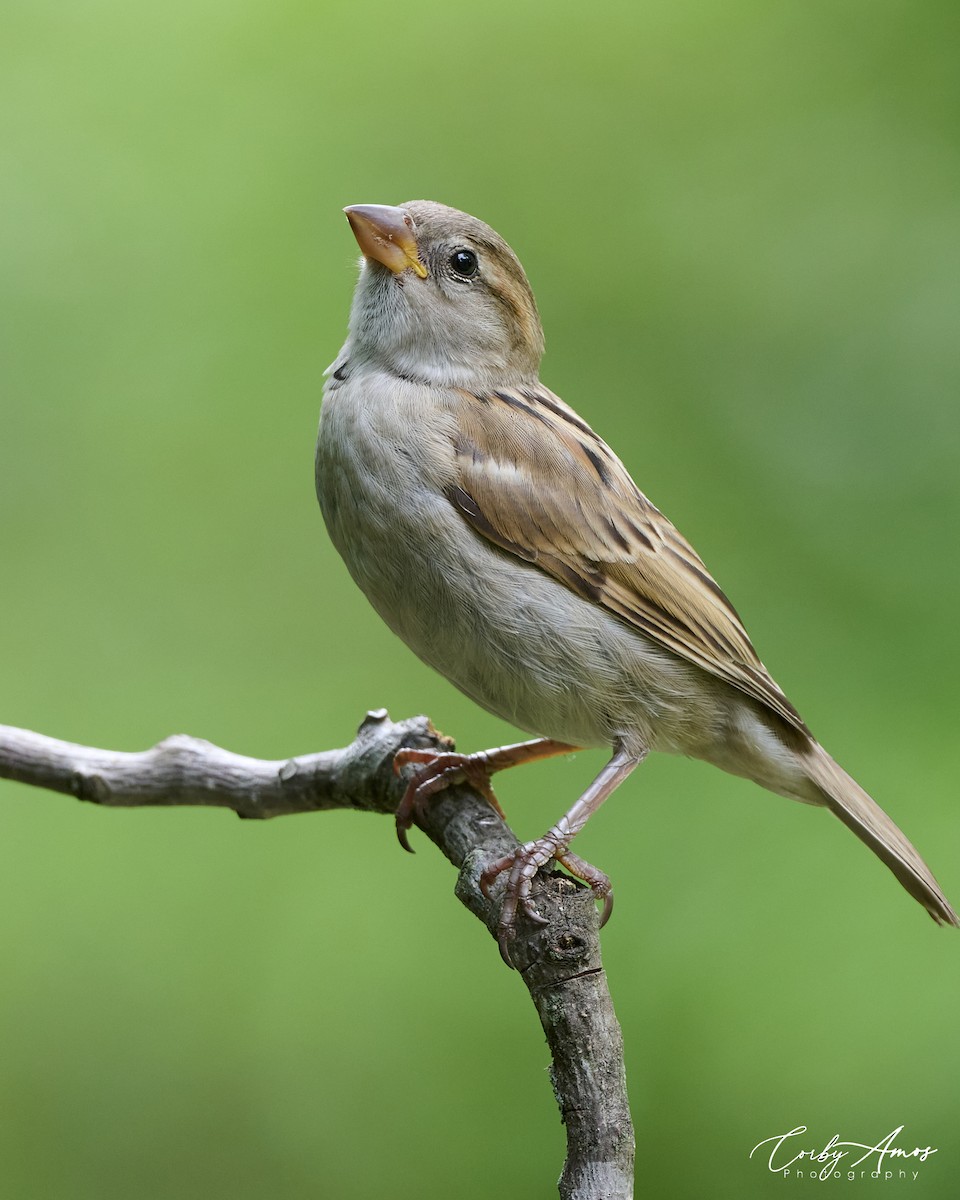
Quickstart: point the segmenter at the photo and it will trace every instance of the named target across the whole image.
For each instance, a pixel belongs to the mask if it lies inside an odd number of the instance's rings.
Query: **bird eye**
[[[454,272],[463,277],[468,278],[476,274],[478,269],[478,262],[476,254],[469,250],[461,249],[455,251],[451,256],[449,262]]]

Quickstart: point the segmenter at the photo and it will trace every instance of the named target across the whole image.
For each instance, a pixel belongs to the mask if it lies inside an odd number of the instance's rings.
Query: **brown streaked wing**
[[[805,724],[761,663],[734,609],[691,546],[637,488],[622,463],[585,422],[556,396],[542,387],[535,390],[501,390],[479,398],[464,392],[464,407],[458,411],[460,432],[454,447],[458,483],[449,490],[448,499],[475,531],[507,552],[538,566],[576,593],[599,604],[667,648],[751,696],[800,731],[807,732]]]

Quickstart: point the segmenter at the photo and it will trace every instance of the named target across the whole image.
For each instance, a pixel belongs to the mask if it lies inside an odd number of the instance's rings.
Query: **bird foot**
[[[511,943],[516,939],[518,910],[536,924],[547,925],[548,921],[538,912],[530,897],[533,879],[540,868],[555,860],[592,889],[597,900],[604,902],[599,924],[602,929],[610,917],[613,907],[612,883],[605,874],[565,848],[559,836],[552,831],[541,838],[519,847],[514,851],[490,864],[480,876],[479,884],[483,895],[490,899],[490,890],[497,877],[507,871],[507,876],[496,935],[501,955],[507,966],[514,967],[510,951]]]
[[[480,877],[480,887],[486,897],[499,874],[508,873],[496,936],[503,959],[511,968],[510,945],[516,936],[517,912],[522,911],[533,923],[547,925],[530,898],[532,882],[539,868],[555,860],[588,885],[603,904],[601,927],[609,917],[613,905],[612,888],[607,876],[569,851],[568,842],[582,828],[591,812],[638,761],[619,751],[561,822],[538,840],[530,842],[491,864]],[[422,823],[431,797],[450,786],[466,782],[482,795],[500,817],[506,819],[489,781],[494,772],[555,755],[572,753],[577,747],[549,739],[539,739],[466,755],[417,749],[402,749],[395,754],[393,764],[396,773],[411,765],[416,765],[396,812],[396,832],[401,845],[412,852],[407,833],[414,823]]]
[[[483,796],[500,816],[505,817],[490,784],[491,766],[489,753],[468,755],[412,749],[402,749],[394,756],[393,767],[395,774],[409,764],[420,764],[420,769],[412,775],[396,812],[397,837],[404,849],[413,853],[406,832],[425,815],[428,802],[432,796],[450,786],[460,783],[467,783]]]

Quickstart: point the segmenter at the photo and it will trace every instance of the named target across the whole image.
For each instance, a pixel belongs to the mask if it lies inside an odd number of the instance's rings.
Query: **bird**
[[[467,755],[401,749],[394,766],[413,774],[397,813],[397,835],[408,850],[407,832],[439,789],[468,779],[500,810],[488,781],[494,771],[581,748],[605,747],[611,756],[597,776],[550,831],[486,866],[480,881],[485,894],[502,896],[496,937],[508,966],[520,914],[544,924],[531,895],[536,872],[555,861],[590,885],[609,917],[613,889],[607,875],[571,852],[570,843],[589,818],[652,750],[701,759],[784,797],[828,809],[869,847],[938,924],[960,926],[960,921],[927,865],[890,817],[825,751],[758,656],[735,609],[688,541],[637,487],[623,463],[583,418],[539,380],[545,340],[535,298],[520,261],[505,240],[482,220],[438,202],[419,200],[396,205],[357,204],[343,209],[362,254],[345,344],[325,375],[315,463],[317,496],[329,536],[349,572],[385,623],[422,659],[483,708],[533,736],[529,741]]]

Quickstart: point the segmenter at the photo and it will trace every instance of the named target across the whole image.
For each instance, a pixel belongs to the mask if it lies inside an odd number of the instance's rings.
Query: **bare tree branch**
[[[0,777],[65,793],[107,807],[194,805],[226,807],[244,818],[264,818],[340,808],[392,814],[403,794],[404,782],[393,772],[393,758],[400,748],[452,749],[452,742],[438,733],[424,716],[393,723],[384,709],[366,714],[355,741],[345,748],[272,762],[231,753],[206,741],[182,735],[170,737],[143,753],[114,752],[75,744],[7,726],[0,726]],[[601,964],[597,915],[591,892],[560,873],[539,874],[534,899],[548,926],[521,923],[512,956],[535,1004],[553,1057],[552,1081],[567,1133],[567,1157],[559,1183],[562,1200],[631,1200],[634,1142],[626,1090],[621,1035]],[[488,900],[478,888],[482,867],[516,847],[517,838],[481,795],[464,785],[448,788],[435,798],[421,825],[426,834],[459,870],[456,895],[495,935],[499,911],[499,890]]]

